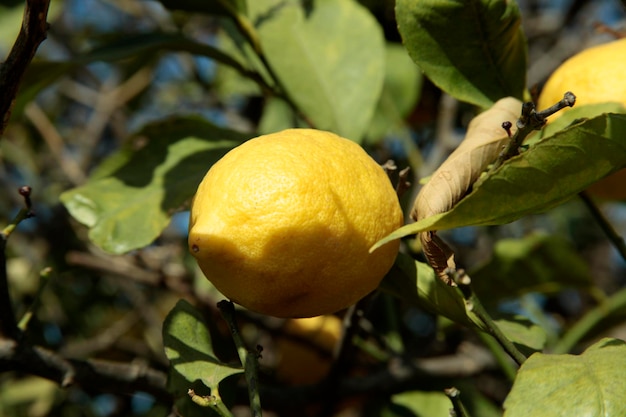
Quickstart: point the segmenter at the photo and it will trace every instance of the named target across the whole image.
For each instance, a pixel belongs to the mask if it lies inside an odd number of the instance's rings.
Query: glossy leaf
[[[504,224],[528,215],[543,212],[564,202],[600,179],[626,166],[626,114],[605,114],[576,124],[540,141],[526,151],[508,161],[484,179],[481,184],[449,211],[425,218],[417,222],[404,226],[377,243],[375,248],[391,240],[425,231],[447,229],[471,225],[491,225]]]
[[[163,339],[166,355],[170,363],[168,383],[168,390],[178,399],[177,408],[190,410],[195,415],[206,415],[209,410],[218,415],[228,415],[219,411],[224,409],[222,396],[219,391],[220,383],[229,377],[244,372],[241,368],[235,367],[222,363],[215,355],[212,343],[211,333],[204,323],[202,317],[188,302],[180,300],[166,318],[163,327]],[[193,387],[198,395],[210,395],[213,401],[210,407],[202,408],[194,404],[188,395],[188,390]]]
[[[407,302],[412,305],[417,306],[431,313],[441,315],[459,324],[481,328],[482,321],[473,314],[466,311],[464,299],[456,288],[447,285],[437,278],[433,269],[425,263],[416,261],[405,255],[399,254],[391,271],[387,275],[380,285],[380,289],[393,295]]]
[[[480,298],[494,304],[505,299],[515,298],[529,292],[552,293],[560,291],[566,287],[591,288],[591,272],[588,266],[570,244],[562,238],[539,233],[530,235],[522,239],[505,239],[498,241],[495,245],[491,259],[471,272],[473,287]]]
[[[384,37],[380,27],[372,15],[354,0],[320,0],[313,2],[284,2],[280,0],[256,0],[249,4],[251,18],[255,22],[264,54],[270,66],[287,94],[316,128],[332,131],[355,141],[360,141],[371,119],[382,89],[384,73]]]
[[[610,102],[611,103],[590,104],[579,106],[577,105],[572,108],[567,108],[562,110],[549,118],[549,122],[546,127],[530,136],[524,142],[524,144],[530,146],[542,139],[551,136],[564,129],[576,122],[610,113],[626,113],[626,107],[620,103]]]
[[[396,0],[396,18],[404,43],[412,58],[435,85],[458,99],[486,108],[501,97],[510,96],[522,99],[524,95],[527,64],[526,40],[522,30],[520,12],[516,2],[499,0],[454,0],[450,1],[428,0]]]
[[[626,416],[626,404],[623,393],[626,387],[622,373],[626,367],[626,342],[619,340],[606,338],[596,343],[580,355],[553,355],[537,353],[528,358],[519,370],[517,377],[511,391],[504,404],[505,411],[504,417],[525,417],[529,416],[552,417],[587,416]]]
[[[472,312],[466,309],[465,301],[457,288],[449,286],[436,276],[434,270],[427,264],[416,261],[400,253],[392,269],[381,283],[380,289],[413,305],[431,313],[443,316],[459,324],[480,330],[487,331],[481,319]],[[523,317],[512,316],[499,318],[496,322],[505,336],[528,352],[533,352],[542,348],[546,341],[546,334],[541,328]]]
[[[154,241],[169,223],[171,214],[192,197],[199,183],[212,164],[232,148],[244,140],[248,136],[218,128],[202,119],[190,117],[166,120],[147,126],[135,138],[148,142],[138,150],[133,149],[131,144],[109,158],[86,184],[61,194],[61,199],[72,216],[90,228],[89,237],[93,242],[106,251],[119,254],[143,247]]]

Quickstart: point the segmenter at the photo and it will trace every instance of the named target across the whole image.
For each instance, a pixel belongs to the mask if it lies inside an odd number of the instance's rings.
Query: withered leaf
[[[515,134],[515,122],[521,113],[522,101],[512,97],[506,97],[498,101],[489,109],[473,118],[468,127],[465,138],[461,143],[432,175],[430,179],[421,189],[414,203],[411,216],[415,221],[437,214],[447,212],[465,196],[467,192],[485,169],[493,162],[509,139],[506,132],[502,127],[502,123],[508,121],[513,125],[511,133]]]
[[[495,160],[505,144],[509,140],[507,132],[502,127],[503,122],[511,122],[512,126],[511,134],[515,134],[515,121],[520,115],[522,102],[512,97],[506,97],[496,102],[491,108],[475,117],[469,124],[466,136],[459,146],[444,162],[435,172],[427,183],[421,189],[414,203],[411,216],[415,221],[448,211],[464,197],[481,174]],[[445,282],[452,285],[447,273],[448,268],[455,268],[454,255],[452,251],[442,240],[437,238],[433,232],[422,232],[420,236],[423,251],[429,263]]]

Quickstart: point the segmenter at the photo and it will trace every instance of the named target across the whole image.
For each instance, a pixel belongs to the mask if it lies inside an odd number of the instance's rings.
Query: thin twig
[[[45,39],[48,25],[46,21],[50,0],[27,0],[26,4],[21,28],[18,36],[5,62],[0,65],[0,110],[0,138],[4,132],[8,123],[21,81],[27,68],[35,54],[38,47]]]
[[[471,278],[462,270],[454,270],[450,269],[447,273],[449,274],[451,280],[456,283],[465,300],[465,306],[467,311],[473,313],[480,320],[491,336],[493,336],[504,349],[520,366],[525,362],[526,358],[504,334],[490,316],[471,287]]]
[[[619,235],[612,225],[593,200],[586,191],[581,191],[579,196],[603,231],[609,240],[613,245],[623,259],[626,260],[626,243],[623,237]]]
[[[15,315],[13,309],[9,291],[7,270],[6,247],[8,239],[20,222],[33,216],[32,205],[30,197],[31,189],[29,186],[22,186],[18,191],[20,195],[24,198],[25,207],[20,210],[11,223],[6,226],[0,233],[0,338],[17,339],[20,334]]]
[[[58,165],[68,179],[75,185],[79,185],[85,182],[86,178],[86,174],[75,160],[64,153],[65,144],[63,138],[52,122],[41,108],[35,102],[31,102],[24,109],[25,114],[33,125],[37,130],[46,143]]]
[[[523,103],[521,116],[516,123],[517,130],[505,148],[494,163],[489,172],[491,172],[498,168],[507,160],[518,154],[521,147],[525,139],[532,131],[541,129],[545,124],[548,117],[561,110],[567,107],[571,107],[575,104],[576,98],[574,94],[570,92],[566,92],[562,100],[550,107],[541,111],[536,111],[535,106],[532,102]]]
[[[331,369],[322,384],[323,396],[326,399],[324,407],[321,408],[320,416],[330,415],[338,399],[337,390],[340,380],[340,376],[345,374],[351,363],[355,347],[353,340],[360,330],[360,323],[371,303],[378,292],[374,291],[361,299],[350,307],[344,317],[343,322],[343,331],[340,339],[335,347],[333,355],[334,359]]]
[[[453,406],[453,410],[454,414],[450,414],[456,417],[470,417],[470,415],[465,407],[461,401],[460,396],[461,392],[455,387],[450,387],[452,388],[445,389],[444,392],[448,397],[451,401]]]
[[[42,294],[48,283],[52,272],[52,268],[48,267],[40,271],[40,280],[37,291],[33,301],[27,310],[19,321],[18,327],[23,333],[27,328],[41,301]]]
[[[558,354],[563,354],[571,352],[577,344],[591,333],[598,325],[617,312],[623,311],[626,306],[626,289],[622,289],[608,298],[603,302],[587,312],[571,327],[562,336],[551,349],[551,353]]]
[[[244,374],[248,385],[248,390],[250,405],[253,417],[262,417],[262,411],[259,392],[258,367],[258,359],[260,352],[260,348],[255,352],[250,352],[246,346],[240,334],[236,321],[234,303],[224,300],[218,303],[218,307],[223,317],[227,323],[231,332],[231,335],[235,343],[240,360],[245,370]]]
[[[39,376],[57,383],[63,387],[76,385],[99,392],[107,392],[118,393],[127,395],[134,392],[145,392],[151,394],[161,403],[170,404],[172,400],[171,396],[166,389],[166,373],[135,363],[124,363],[99,360],[79,360],[66,358],[53,351],[37,346],[32,346],[26,343],[19,343],[13,340],[0,340],[0,372],[15,371],[22,373]]]

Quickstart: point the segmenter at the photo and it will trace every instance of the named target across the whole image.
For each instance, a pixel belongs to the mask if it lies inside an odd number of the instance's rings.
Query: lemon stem
[[[235,343],[240,360],[244,368],[244,374],[248,387],[248,391],[251,410],[253,417],[262,417],[262,409],[260,400],[258,374],[258,360],[260,353],[260,347],[255,351],[250,351],[246,346],[242,338],[237,325],[235,317],[235,312],[234,303],[224,300],[217,303],[218,307],[230,330],[232,338]]]

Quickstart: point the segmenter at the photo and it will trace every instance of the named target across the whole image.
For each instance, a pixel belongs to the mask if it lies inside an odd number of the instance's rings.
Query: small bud
[[[23,196],[24,197],[30,197],[30,196],[32,189],[30,186],[23,186],[18,189],[19,194]]]
[[[509,138],[513,137],[512,136],[511,127],[512,129],[512,124],[510,121],[506,121],[502,123],[502,127],[506,132]]]

